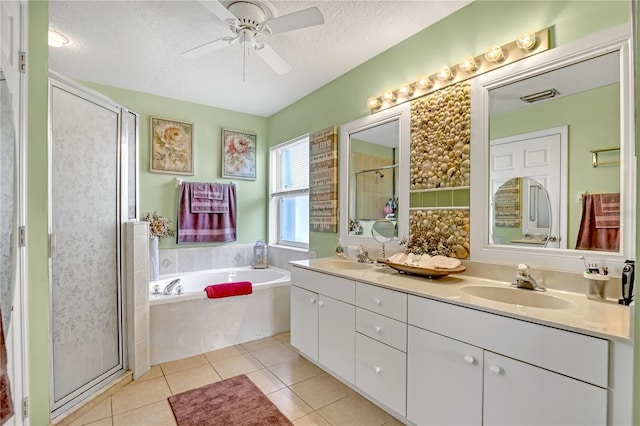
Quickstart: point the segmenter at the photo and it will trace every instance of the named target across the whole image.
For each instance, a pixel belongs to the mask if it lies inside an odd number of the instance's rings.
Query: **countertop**
[[[620,306],[614,298],[598,301],[588,299],[584,293],[576,293],[548,289],[545,293],[571,302],[576,306],[566,309],[553,309],[532,307],[499,302],[470,295],[462,290],[464,286],[476,286],[509,287],[510,283],[471,276],[464,273],[454,274],[436,279],[432,279],[401,273],[393,269],[378,265],[370,265],[365,269],[351,269],[340,267],[341,262],[356,262],[351,260],[339,260],[335,258],[322,258],[289,262],[294,266],[347,278],[357,281],[457,305],[575,332],[606,339],[629,342],[633,339],[632,328],[634,306]],[[532,291],[524,289],[512,289],[516,291]]]

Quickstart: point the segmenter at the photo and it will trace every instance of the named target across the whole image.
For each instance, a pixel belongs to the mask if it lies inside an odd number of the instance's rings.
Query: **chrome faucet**
[[[542,292],[546,291],[546,288],[538,284],[534,278],[530,274],[528,265],[524,264],[519,264],[515,282],[510,285],[514,287],[526,289]]]
[[[361,245],[359,248],[358,253],[356,256],[358,262],[363,263],[373,263],[373,259],[369,258],[368,251]]]
[[[165,295],[171,295],[175,286],[179,284],[181,280],[179,278],[172,281],[164,288],[163,293]]]

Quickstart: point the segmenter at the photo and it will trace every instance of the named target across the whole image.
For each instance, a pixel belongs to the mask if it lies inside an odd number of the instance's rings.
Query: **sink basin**
[[[467,286],[461,288],[461,291],[472,296],[499,302],[530,307],[550,309],[568,309],[576,307],[573,302],[548,294],[531,290],[506,287],[478,286]]]
[[[338,270],[346,270],[344,269],[353,270],[361,270],[370,269],[374,266],[373,264],[361,263],[355,261],[349,260],[343,260],[335,259],[333,260],[325,260],[318,262],[318,266],[319,265],[326,268]]]

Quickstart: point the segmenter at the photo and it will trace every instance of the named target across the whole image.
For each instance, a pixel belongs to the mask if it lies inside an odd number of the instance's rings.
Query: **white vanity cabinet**
[[[354,382],[355,372],[355,281],[299,268],[292,268],[291,277],[291,344],[306,356],[320,364],[350,383]]]
[[[407,388],[407,418],[419,425],[482,425],[483,363],[483,350],[479,348],[409,325],[408,332]]]
[[[513,319],[414,296],[409,296],[409,306],[407,418],[420,425],[461,424],[505,425],[521,424],[542,425],[607,425],[608,365],[609,346],[606,340]]]
[[[407,370],[406,359],[407,327],[406,323],[407,311],[407,294],[358,282],[356,288],[356,372],[355,385],[364,392],[402,416],[406,416],[406,376]]]
[[[293,285],[290,286],[290,319],[291,323],[290,328],[291,340],[291,344],[308,357],[313,360],[318,362],[318,294]]]

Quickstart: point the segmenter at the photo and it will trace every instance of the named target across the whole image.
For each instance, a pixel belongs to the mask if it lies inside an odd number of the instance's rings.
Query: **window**
[[[309,139],[307,135],[273,147],[270,151],[270,168],[271,172],[270,193],[271,198],[270,207],[270,242],[279,244],[304,248],[308,248],[309,240]]]

